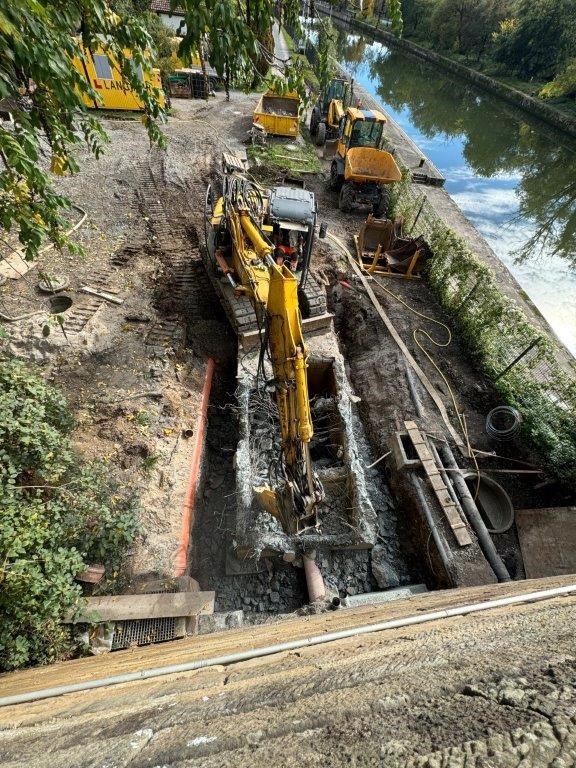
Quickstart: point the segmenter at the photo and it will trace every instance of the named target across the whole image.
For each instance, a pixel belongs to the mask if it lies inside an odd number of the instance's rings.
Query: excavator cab
[[[272,241],[275,246],[275,254],[278,265],[286,265],[295,274],[301,284],[305,281],[309,268],[317,217],[315,198],[313,193],[303,188],[280,186],[270,188],[268,200],[268,210],[265,219],[265,224],[272,227]]]

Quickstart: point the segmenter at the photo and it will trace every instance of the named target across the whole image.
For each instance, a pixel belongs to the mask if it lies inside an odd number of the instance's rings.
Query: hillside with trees
[[[574,100],[576,96],[576,3],[572,0],[403,0],[404,36],[496,77],[512,80],[513,84],[543,98],[560,98]]]

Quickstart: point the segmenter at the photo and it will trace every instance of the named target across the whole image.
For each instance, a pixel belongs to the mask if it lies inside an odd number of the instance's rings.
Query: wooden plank
[[[421,462],[430,484],[459,545],[464,546],[472,544],[472,540],[465,525],[457,512],[455,505],[450,496],[436,464],[416,423],[412,421],[405,421],[404,425],[413,444],[416,452]]]
[[[191,592],[107,596],[88,598],[86,606],[76,615],[68,614],[66,618],[66,623],[133,620],[152,618],[182,617],[194,614],[212,612],[214,604],[215,593],[211,591],[207,592]]]
[[[552,508],[517,510],[516,515],[516,525],[526,574],[529,578],[561,575],[576,572],[576,507],[556,507]]]
[[[101,677],[140,670],[147,668],[187,662],[265,646],[325,633],[447,608],[545,589],[549,589],[575,583],[576,575],[531,581],[518,581],[430,592],[382,605],[369,605],[310,616],[296,617],[285,621],[224,631],[146,647],[137,647],[122,651],[48,665],[20,671],[0,674],[0,689],[5,696],[62,685],[87,681]],[[564,603],[576,601],[575,596],[559,598]],[[382,635],[384,639],[392,637],[394,629]]]

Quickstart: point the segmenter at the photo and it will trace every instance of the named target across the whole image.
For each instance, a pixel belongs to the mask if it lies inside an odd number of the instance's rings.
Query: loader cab
[[[336,154],[344,158],[348,150],[358,147],[380,149],[382,145],[384,133],[384,126],[388,119],[381,113],[374,111],[349,108],[340,122]]]
[[[326,113],[329,107],[330,103],[334,100],[340,101],[346,108],[349,97],[350,89],[350,83],[343,79],[333,79],[326,90],[323,94],[322,103],[322,109],[323,113]]]

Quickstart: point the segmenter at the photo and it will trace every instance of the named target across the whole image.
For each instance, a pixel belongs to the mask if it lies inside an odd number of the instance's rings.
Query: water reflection
[[[500,101],[453,78],[449,75],[396,51],[389,51],[379,43],[369,44],[357,36],[341,35],[339,42],[345,64],[357,81],[378,98],[394,118],[442,171],[446,178],[446,189],[486,238],[503,262],[508,266],[566,344],[576,353],[576,306],[573,298],[576,290],[576,143]]]

